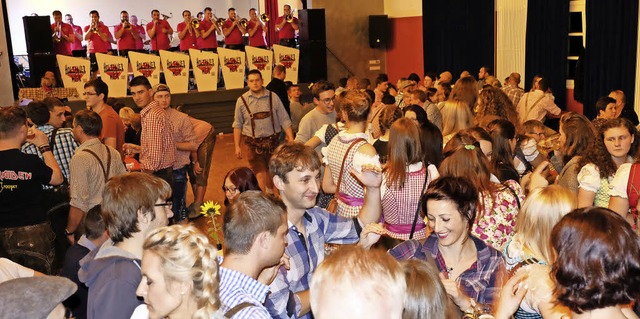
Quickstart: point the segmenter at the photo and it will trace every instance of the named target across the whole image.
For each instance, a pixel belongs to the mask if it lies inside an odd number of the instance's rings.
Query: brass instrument
[[[92,22],[91,27],[91,31],[94,33],[98,33],[98,29],[96,25],[94,25],[96,24]]]
[[[295,8],[291,13],[285,16],[285,18],[286,22],[291,23],[294,21],[293,13],[295,12]]]
[[[61,35],[61,28],[60,23],[57,23],[54,33],[52,35],[53,40],[57,43],[60,43],[62,39]]]
[[[216,27],[221,34],[222,32],[220,28],[224,25],[224,24],[226,20],[223,18],[217,18],[214,13],[213,16],[213,20]]]
[[[128,19],[121,19],[121,23],[122,23],[126,24],[124,25],[124,29],[131,29],[131,24],[130,24]]]
[[[241,18],[243,19],[240,19],[238,23],[241,27],[246,29],[248,22],[249,21],[245,18]]]
[[[167,20],[173,17],[173,15],[170,11],[170,14],[168,15],[161,13],[160,15],[162,16],[163,20]]]
[[[192,19],[190,23],[191,23],[191,24],[194,29],[198,29],[200,24],[200,20],[196,18]]]
[[[260,20],[264,23],[267,23],[270,19],[268,14],[266,13],[264,13],[259,16]]]

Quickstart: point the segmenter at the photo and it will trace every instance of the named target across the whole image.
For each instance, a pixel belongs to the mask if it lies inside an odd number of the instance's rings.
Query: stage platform
[[[235,105],[238,98],[249,89],[245,87],[242,89],[222,90],[207,92],[197,92],[197,91],[181,94],[172,94],[172,106],[183,105],[183,111],[193,117],[210,123],[214,126],[217,133],[233,133],[232,125],[234,114]],[[302,93],[301,102],[311,102],[312,98],[308,84],[304,83],[299,84]],[[85,108],[86,104],[84,100],[70,100],[69,104],[73,112]],[[139,111],[136,106],[132,98],[128,97],[118,98],[118,100],[135,110]],[[268,82],[265,81],[265,87]]]

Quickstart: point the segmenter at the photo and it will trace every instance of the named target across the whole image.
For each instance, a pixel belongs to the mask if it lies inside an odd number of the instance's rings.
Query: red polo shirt
[[[109,41],[112,37],[108,27],[101,22],[100,21],[98,28],[100,32],[108,35],[107,41],[103,41],[97,33],[91,32],[88,39],[88,43],[87,47],[89,53],[107,53],[111,48],[111,44]],[[84,27],[85,34],[91,28],[90,24]]]
[[[191,48],[196,48],[196,37],[195,32],[189,33],[189,31],[187,31],[184,38],[180,40],[180,50],[182,51],[186,51],[190,49]],[[180,32],[187,28],[186,22],[182,22],[177,25],[177,31]]]
[[[242,34],[238,27],[234,27],[229,36],[225,37],[225,43],[228,45],[239,45],[243,43],[242,36]],[[229,19],[227,19],[223,25],[223,29],[228,28],[232,26],[234,22]]]
[[[295,38],[295,31],[293,28],[291,23],[286,22],[283,27],[279,30],[278,35],[280,40],[285,39],[291,39]],[[284,16],[279,16],[276,21],[276,25],[281,23],[284,19]],[[295,23],[298,23],[298,18],[294,17],[293,19]]]
[[[168,50],[170,47],[170,42],[167,34],[162,32],[162,29],[169,29],[170,27],[169,23],[165,20],[159,20],[156,29],[155,35],[152,37],[150,37],[151,49],[155,51],[162,50]],[[147,33],[153,28],[154,21],[148,23],[146,27]]]
[[[264,33],[264,28],[262,24],[254,22],[253,20],[250,20],[247,25],[247,31],[254,28],[256,24],[258,24],[258,28],[255,33],[251,36],[249,38],[249,46],[255,46],[253,47],[262,46],[266,46],[265,34]]]
[[[210,49],[218,47],[215,30],[205,39],[200,36],[196,38],[197,48],[200,49]],[[209,29],[214,23],[210,20],[203,19],[200,23],[198,29],[201,34]]]

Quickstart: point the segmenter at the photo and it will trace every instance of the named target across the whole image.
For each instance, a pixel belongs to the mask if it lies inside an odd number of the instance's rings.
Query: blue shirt
[[[222,267],[219,267],[220,275],[219,296],[222,303],[221,310],[225,313],[239,304],[246,302],[256,305],[244,308],[231,318],[240,319],[262,318],[267,319],[272,318],[263,304],[269,291],[269,287],[244,274],[237,271]]]
[[[293,224],[289,223],[287,238],[287,245],[285,252],[290,258],[290,268],[287,272],[283,265],[279,270],[276,278],[270,286],[271,293],[268,297],[265,305],[273,318],[311,318],[311,312],[302,316],[298,315],[301,309],[300,299],[294,294],[310,289],[311,276],[316,267],[325,259],[325,243],[344,244],[350,244],[358,242],[359,236],[354,220],[338,216],[318,207],[314,207],[307,210],[303,216],[306,238]]]

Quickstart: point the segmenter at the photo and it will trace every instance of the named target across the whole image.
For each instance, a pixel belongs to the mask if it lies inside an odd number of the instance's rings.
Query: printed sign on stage
[[[279,45],[273,45],[273,48],[275,64],[280,64],[285,66],[286,70],[286,76],[284,81],[290,81],[295,84],[299,83],[298,82],[299,62],[300,53],[298,49],[283,46]]]
[[[262,76],[266,83],[268,83],[272,76],[273,58],[273,52],[269,50],[247,46],[246,45],[245,50],[246,50],[247,62],[249,70],[258,69],[262,74]]]
[[[160,55],[166,83],[169,87],[172,94],[181,93],[188,93],[189,73],[189,55],[181,52],[173,52],[164,50],[160,50]]]
[[[129,51],[129,57],[134,76],[138,76],[142,75],[146,77],[149,81],[152,86],[154,86],[159,83],[160,79],[160,69],[161,71],[160,57],[155,55],[141,53],[133,51]]]
[[[199,92],[212,91],[216,91],[217,87],[219,70],[218,58],[218,54],[208,51],[202,51],[195,49],[190,49],[189,53],[197,86]]]
[[[235,89],[244,87],[245,63],[245,53],[241,51],[222,48],[218,48],[220,63],[225,84],[225,89]]]
[[[129,60],[125,57],[96,53],[96,58],[98,65],[98,69],[100,73],[100,78],[106,83],[109,88],[109,97],[123,97],[127,96],[127,92],[128,70]]]
[[[90,80],[90,63],[89,59],[62,55],[56,55],[57,60],[64,87],[67,88],[75,88],[79,92],[84,92],[84,84]]]

